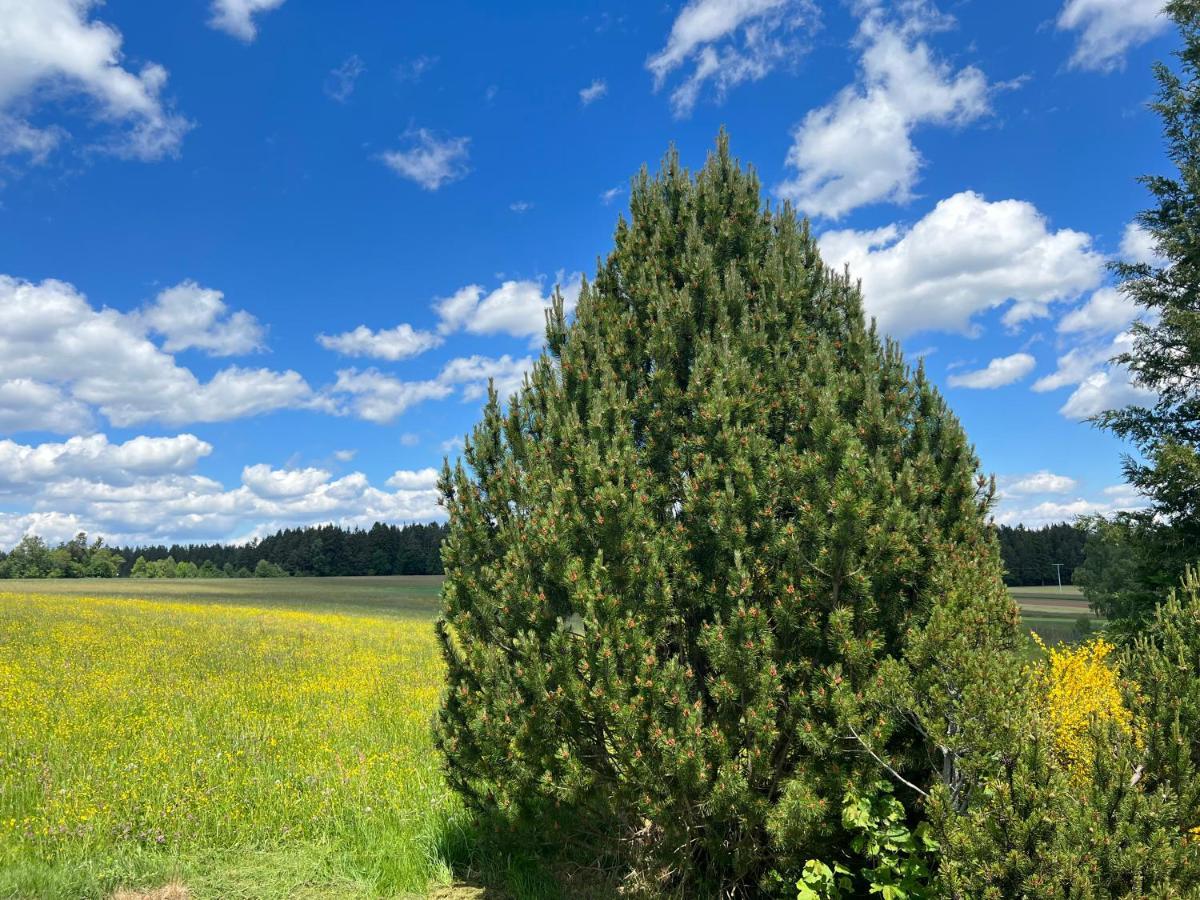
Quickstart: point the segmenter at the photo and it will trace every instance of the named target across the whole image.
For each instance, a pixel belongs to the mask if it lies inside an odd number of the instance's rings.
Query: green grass
[[[385,615],[433,619],[436,614],[442,576],[363,576],[365,577],[249,579],[96,579],[0,580],[0,591],[18,594],[47,593],[66,596],[151,599],[203,604],[247,605],[269,609],[284,609]]]
[[[417,897],[449,886],[456,872],[475,872],[516,898],[551,898],[558,892],[528,859],[482,848],[443,779],[430,728],[443,675],[432,627],[439,578],[1,583],[0,604],[0,898],[106,898],[119,889],[149,889],[177,880],[196,898]]]

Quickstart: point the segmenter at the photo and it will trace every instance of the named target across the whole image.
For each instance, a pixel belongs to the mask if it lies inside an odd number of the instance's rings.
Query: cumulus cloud
[[[212,452],[212,445],[189,433],[172,437],[155,437],[139,436],[120,444],[110,443],[106,435],[97,434],[89,436],[75,436],[64,442],[24,445],[8,440],[0,440],[0,489],[9,492],[30,490],[36,485],[65,478],[102,476],[111,483],[127,483],[137,477],[186,471]]]
[[[283,5],[286,0],[212,0],[209,24],[214,28],[221,30],[247,43],[254,41],[257,36],[258,30],[255,15],[276,9]]]
[[[263,329],[255,317],[244,310],[229,312],[222,292],[201,286],[192,281],[186,281],[160,293],[140,314],[148,330],[164,337],[163,349],[169,352],[198,349],[215,356],[239,355],[262,349]]]
[[[1032,372],[1036,365],[1036,361],[1033,356],[1027,353],[1017,353],[1006,357],[995,358],[983,369],[949,376],[948,382],[951,387],[960,387],[976,389],[994,389],[1014,383]]]
[[[1156,395],[1148,389],[1136,384],[1126,368],[1109,362],[1116,356],[1128,350],[1132,343],[1132,334],[1123,331],[1110,341],[1090,342],[1075,347],[1058,357],[1056,371],[1037,380],[1032,387],[1035,392],[1048,392],[1071,386],[1075,388],[1059,411],[1065,417],[1076,420],[1087,419],[1106,410],[1119,408],[1131,404],[1140,405],[1153,404]]]
[[[450,296],[436,301],[434,307],[440,319],[439,329],[443,335],[462,330],[476,334],[506,334],[538,341],[545,334],[545,315],[552,302],[552,295],[541,280],[509,280],[487,293],[481,285],[467,285]],[[569,313],[575,308],[583,279],[580,273],[567,274],[559,272],[556,280],[563,297],[565,310]]]
[[[374,331],[361,325],[351,331],[336,335],[319,334],[317,339],[321,346],[347,356],[368,357],[396,361],[412,357],[438,346],[443,342],[443,338],[434,333],[416,330],[406,323],[390,329]]]
[[[530,356],[515,359],[507,354],[497,358],[478,355],[451,360],[443,369],[438,378],[444,384],[461,386],[463,400],[470,401],[485,397],[488,381],[493,381],[498,394],[502,399],[510,396],[521,388],[526,373],[532,369],[535,360]]]
[[[150,339],[151,323],[162,306],[126,315],[111,309],[95,309],[72,285],[52,279],[36,284],[0,275],[0,402],[0,423],[18,418],[33,400],[42,398],[62,404],[56,430],[71,430],[67,425],[81,425],[93,408],[119,428],[154,420],[172,425],[230,420],[280,409],[310,406],[319,400],[298,372],[232,367],[221,369],[205,382]],[[162,323],[169,341],[174,339],[179,347],[200,347],[216,354],[248,346],[260,333],[252,318],[225,315],[219,294],[186,285],[186,294],[198,290],[212,302],[196,317],[180,324]],[[30,417],[51,425],[53,416]]]
[[[457,391],[464,401],[478,400],[485,395],[489,379],[493,380],[499,395],[508,397],[521,386],[525,373],[533,368],[533,356],[514,358],[506,354],[499,357],[476,355],[451,359],[433,380],[407,381],[372,368],[364,370],[350,369],[339,371],[336,383],[327,390],[327,394],[339,408],[360,418],[380,424],[390,423],[415,405],[430,400],[446,399]]]
[[[1157,251],[1153,235],[1138,223],[1134,222],[1128,224],[1124,231],[1120,248],[1121,259],[1129,263],[1139,263],[1159,267],[1164,266],[1167,262]]]
[[[1072,310],[1060,319],[1056,329],[1061,333],[1102,334],[1122,331],[1139,316],[1140,308],[1125,292],[1113,287],[1105,287],[1095,292],[1084,305]]]
[[[417,403],[432,399],[442,399],[452,394],[452,387],[438,380],[404,381],[374,369],[360,370],[354,368],[338,371],[336,383],[329,389],[329,393],[359,418],[380,424],[389,423]]]
[[[149,62],[135,72],[123,64],[122,35],[115,27],[90,17],[97,0],[5,0],[0,5],[0,153],[20,153],[37,161],[45,158],[68,134],[60,127],[38,128],[23,116],[40,101],[63,100],[68,109],[85,109],[101,134],[96,146],[118,155],[148,160],[176,154],[191,123],[173,112],[163,95],[169,73],[160,64]],[[73,102],[85,97],[85,104]]]
[[[579,94],[581,102],[585,107],[605,96],[608,90],[607,82],[602,79],[595,79],[590,85],[580,90]]]
[[[946,21],[922,5],[907,4],[916,12],[899,22],[889,21],[875,5],[869,5],[857,39],[863,48],[858,83],[843,89],[829,105],[811,111],[797,128],[785,164],[796,173],[776,188],[776,192],[810,215],[836,219],[862,205],[884,201],[902,203],[911,200],[923,161],[911,137],[920,125],[965,125],[990,113],[989,89],[986,76],[972,65],[956,71],[938,58],[918,34],[931,28],[943,27]]]
[[[59,387],[23,377],[0,380],[0,433],[12,434],[30,431],[46,431],[56,433],[66,433],[90,430],[93,425],[93,416],[87,405],[70,397]]]
[[[1163,0],[1067,0],[1060,12],[1057,21],[1058,29],[1078,32],[1078,40],[1070,61],[1071,67],[1106,72],[1123,68],[1126,54],[1130,49],[1146,42],[1167,30],[1170,24],[1163,12]]]
[[[444,518],[432,469],[393,473],[384,489],[375,486],[359,471],[337,479],[321,468],[275,468],[264,463],[244,467],[241,484],[229,488],[213,479],[189,472],[184,453],[160,450],[158,463],[138,462],[139,453],[125,445],[97,444],[86,449],[66,450],[66,444],[0,450],[0,486],[4,483],[12,457],[25,467],[40,466],[37,477],[27,478],[21,485],[30,508],[21,512],[0,512],[0,547],[9,547],[26,534],[37,534],[52,542],[64,540],[83,530],[116,543],[136,543],[234,539],[248,533],[267,534],[279,528],[333,522],[346,526],[367,526],[377,521],[401,522]]]
[[[258,497],[277,500],[308,495],[330,480],[331,472],[317,468],[289,469],[275,469],[265,463],[244,467],[242,474],[242,483]]]
[[[1044,216],[1031,204],[1018,200],[990,201],[969,190],[940,201],[933,211],[906,230],[894,225],[870,231],[829,231],[819,238],[823,261],[836,268],[848,263],[853,276],[862,279],[865,306],[884,331],[900,337],[929,329],[972,333],[972,318],[983,311],[1008,305],[1003,321],[1012,327],[1030,318],[1048,316],[1051,303],[1072,299],[1099,285],[1104,275],[1104,257],[1093,249],[1090,235],[1069,229],[1051,231]]]
[[[400,470],[394,473],[386,482],[387,487],[406,489],[423,489],[427,490],[436,488],[440,476],[437,470],[429,467],[418,471]]]
[[[998,479],[999,488],[1006,495],[1065,494],[1075,490],[1078,486],[1077,480],[1068,476],[1052,473],[1046,469],[1030,474],[1011,476],[1004,476]]]
[[[797,32],[815,29],[819,19],[817,7],[809,0],[690,0],[675,18],[665,46],[647,61],[646,66],[653,75],[657,91],[677,69],[691,69],[670,95],[675,114],[682,117],[690,114],[706,84],[712,82],[718,101],[732,88],[744,82],[762,79],[782,62],[799,55],[804,49]]]
[[[469,173],[469,137],[439,138],[426,128],[407,131],[405,138],[408,145],[406,149],[386,151],[379,158],[397,174],[416,183],[426,190],[435,191],[448,184],[463,178]]]
[[[1074,521],[1084,515],[1109,515],[1122,511],[1134,510],[1145,506],[1144,502],[1137,500],[1128,500],[1118,496],[1104,495],[1099,497],[1066,499],[1050,499],[1028,504],[1027,498],[999,499],[994,517],[997,523],[1010,526],[1023,525],[1028,528],[1039,528],[1047,525]],[[1052,568],[1047,576],[1054,572]]]

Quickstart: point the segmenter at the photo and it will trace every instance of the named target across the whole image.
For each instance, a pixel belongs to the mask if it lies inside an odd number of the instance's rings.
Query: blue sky
[[[438,514],[432,471],[474,422],[487,376],[512,386],[538,350],[537,324],[555,282],[571,292],[608,249],[631,175],[675,144],[688,165],[698,167],[724,124],[738,156],[757,167],[772,204],[787,199],[812,217],[828,264],[850,263],[881,326],[924,360],[1002,487],[999,521],[1035,524],[1137,504],[1120,482],[1120,445],[1080,419],[1146,395],[1108,364],[1136,311],[1109,284],[1105,261],[1154,252],[1130,221],[1147,202],[1136,175],[1167,170],[1156,118],[1144,106],[1155,90],[1150,68],[1175,42],[1154,0],[1019,0],[1001,5],[980,0],[692,0],[688,3],[330,4],[299,0],[183,0],[165,5],[122,0],[0,0],[0,547],[31,531],[56,540],[82,529],[119,541],[239,539],[293,523],[425,520]]]

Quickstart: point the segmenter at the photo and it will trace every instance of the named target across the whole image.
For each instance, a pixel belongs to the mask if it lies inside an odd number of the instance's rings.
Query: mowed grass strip
[[[0,593],[0,897],[104,897],[118,889],[160,886],[175,879],[188,886],[191,897],[390,896],[417,893],[450,877],[441,849],[460,825],[460,808],[444,787],[429,730],[442,674],[430,618],[343,614],[217,604]]]

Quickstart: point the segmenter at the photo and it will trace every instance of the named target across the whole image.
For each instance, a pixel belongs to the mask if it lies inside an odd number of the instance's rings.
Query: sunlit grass
[[[161,883],[175,876],[207,896],[289,896],[315,892],[353,896],[416,893],[449,876],[439,848],[461,813],[443,784],[429,729],[442,673],[429,618],[384,617],[164,601],[0,594],[0,896],[102,896],[118,886]]]

